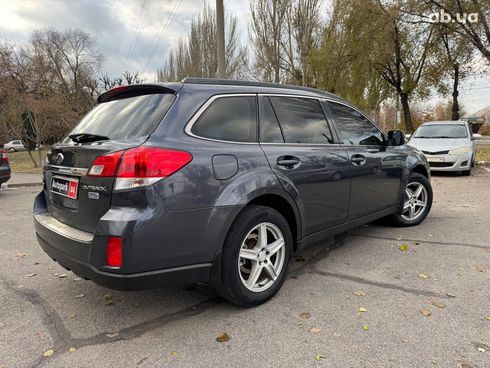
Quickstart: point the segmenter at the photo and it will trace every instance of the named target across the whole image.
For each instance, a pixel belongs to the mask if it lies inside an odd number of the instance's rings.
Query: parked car
[[[12,140],[4,145],[4,147],[7,151],[12,152],[26,151],[26,148],[22,142],[21,140]]]
[[[207,283],[230,301],[243,306],[257,305],[271,298],[284,283],[291,255],[307,245],[371,221],[388,216],[394,225],[415,226],[428,216],[432,202],[429,165],[421,152],[404,144],[403,132],[384,133],[360,111],[338,96],[312,89],[254,82],[186,78],[180,83],[134,85],[115,88],[101,95],[96,105],[61,143],[52,146],[46,157],[43,190],[37,195],[34,205],[34,223],[40,245],[49,256],[78,275],[110,288],[125,290],[152,288],[178,283]]]
[[[411,146],[420,149],[426,156],[432,171],[460,171],[464,175],[471,175],[471,170],[474,165],[476,156],[477,149],[471,127],[468,122],[462,121],[435,121],[422,124],[414,133],[408,143]]]
[[[10,179],[11,175],[11,171],[8,159],[7,151],[5,149],[1,148],[0,149],[0,185],[6,182]]]

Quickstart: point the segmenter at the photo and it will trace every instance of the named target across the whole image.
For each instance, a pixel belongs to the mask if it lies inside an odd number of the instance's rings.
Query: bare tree
[[[251,37],[250,41],[254,48],[255,54],[255,67],[260,73],[261,79],[272,82],[278,83],[282,81],[283,48],[285,43],[284,39],[287,19],[287,14],[291,7],[291,0],[257,0],[250,3],[251,18],[252,18],[249,30]]]
[[[216,20],[214,12],[207,5],[196,19],[192,23],[187,39],[181,40],[168,57],[162,69],[157,70],[157,79],[160,81],[174,81],[179,80],[188,76],[201,77],[217,77],[217,63]],[[232,16],[227,15],[225,21],[225,54],[226,64],[225,66],[227,78],[238,78],[244,75],[247,61],[247,56],[246,49],[239,44],[239,39],[237,23],[237,18]]]
[[[422,8],[423,13],[421,15],[425,18],[428,10],[439,12],[443,11],[451,17],[451,21],[442,23],[448,28],[457,33],[470,43],[490,62],[490,1],[486,0],[421,0],[416,2],[417,10],[421,9],[419,6],[420,1],[426,6]],[[477,18],[469,19],[470,14],[477,14]]]
[[[285,37],[281,37],[283,68],[286,69],[288,82],[305,86],[311,86],[313,79],[313,72],[310,71],[311,59],[313,52],[317,46],[320,38],[320,25],[321,27],[320,14],[321,0],[298,0],[293,2],[286,14],[285,30]]]

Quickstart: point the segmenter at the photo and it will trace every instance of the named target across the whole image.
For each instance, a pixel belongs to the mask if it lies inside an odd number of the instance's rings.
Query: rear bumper
[[[67,269],[79,276],[92,281],[102,286],[113,289],[126,291],[159,288],[166,286],[178,284],[191,284],[203,282],[208,282],[211,269],[211,263],[179,267],[161,270],[129,274],[117,274],[100,270],[89,264],[81,261],[63,252],[57,247],[50,244],[41,237],[38,231],[37,235],[38,241],[42,249],[54,260]]]
[[[233,219],[233,214],[241,208],[231,206],[181,211],[168,211],[158,196],[154,196],[155,202],[141,209],[136,208],[116,207],[112,208],[100,219],[97,227],[93,233],[78,229],[61,222],[52,216],[48,207],[45,194],[41,191],[35,199],[33,221],[39,243],[44,251],[61,265],[83,278],[89,279],[105,287],[121,290],[130,290],[149,289],[178,284],[211,283],[219,252],[224,241],[223,228],[227,227],[227,221]],[[113,268],[106,265],[106,250],[108,238],[114,236],[122,238],[122,254],[123,264],[121,268]]]
[[[11,174],[10,170],[7,165],[7,168],[1,167],[0,168],[0,185],[6,182],[11,178]]]

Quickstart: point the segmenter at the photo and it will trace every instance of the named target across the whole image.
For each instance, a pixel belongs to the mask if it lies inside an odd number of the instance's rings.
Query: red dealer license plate
[[[73,199],[77,199],[78,189],[78,179],[66,177],[58,176],[53,176],[51,186],[51,192]]]

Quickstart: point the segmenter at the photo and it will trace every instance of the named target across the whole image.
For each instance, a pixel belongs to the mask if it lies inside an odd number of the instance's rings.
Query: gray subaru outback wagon
[[[338,96],[313,89],[255,82],[187,78],[179,83],[130,85],[115,88],[101,95],[97,104],[62,142],[53,146],[47,155],[44,170],[44,188],[36,197],[34,205],[34,223],[40,245],[49,256],[76,274],[106,287],[123,290],[154,288],[177,283],[207,283],[230,301],[243,306],[257,305],[271,298],[281,287],[286,277],[291,255],[306,245],[377,219],[384,218],[399,226],[417,225],[428,216],[432,202],[429,165],[420,151],[405,145],[403,133],[399,131],[383,132],[360,111]]]

